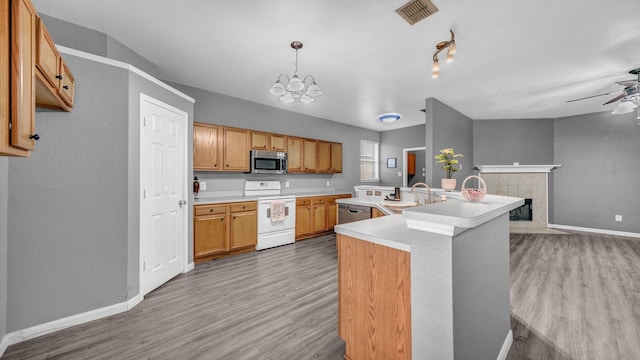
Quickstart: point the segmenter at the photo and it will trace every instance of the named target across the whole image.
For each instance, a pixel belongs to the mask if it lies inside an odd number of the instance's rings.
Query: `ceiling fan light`
[[[612,112],[612,114],[623,114],[633,112],[633,110],[638,106],[628,101],[622,101]]]
[[[287,90],[292,91],[299,91],[303,89],[304,88],[304,84],[299,78],[297,74],[295,74],[292,78],[287,85]]]
[[[284,87],[280,81],[278,79],[270,89],[270,93],[276,96],[280,96],[286,94],[286,91]]]

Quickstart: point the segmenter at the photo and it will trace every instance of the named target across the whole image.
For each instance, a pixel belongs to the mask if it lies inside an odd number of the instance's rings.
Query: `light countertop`
[[[224,203],[240,202],[253,201],[257,201],[260,196],[246,196],[239,194],[240,195],[220,196],[201,196],[197,199],[194,200],[193,205],[204,205]],[[339,195],[352,194],[348,191],[328,191],[324,192],[320,191],[313,191],[315,192],[284,193],[280,195],[283,196],[307,197],[322,196],[328,196]]]

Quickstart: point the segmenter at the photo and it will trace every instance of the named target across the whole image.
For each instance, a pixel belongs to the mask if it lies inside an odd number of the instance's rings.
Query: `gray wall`
[[[433,98],[428,98],[426,101],[426,115],[425,134],[427,151],[425,152],[427,164],[426,182],[436,187],[440,187],[440,179],[445,178],[445,173],[440,164],[435,161],[434,156],[438,154],[440,149],[453,148],[456,152],[465,156],[458,159],[462,167],[460,171],[454,173],[453,178],[457,179],[457,189],[459,189],[463,180],[468,176],[472,175],[473,161],[473,120],[445,104]]]
[[[473,154],[474,166],[485,165],[511,165],[518,161],[521,165],[530,164],[554,164],[554,119],[530,119],[520,120],[479,120],[473,122]]]
[[[404,162],[403,153],[403,148],[411,148],[425,146],[425,124],[415,126],[381,132],[380,135],[380,175],[381,185],[390,186],[403,186],[402,182],[403,177],[396,174],[402,171]],[[397,158],[397,168],[387,168],[387,158]],[[416,164],[416,168],[420,170],[425,167],[424,156],[422,156],[423,161]]]
[[[353,186],[360,183],[359,159],[360,155],[360,140],[380,141],[380,134],[376,131],[369,130],[259,104],[240,99],[179,84],[170,84],[195,99],[195,121],[270,132],[343,143],[343,172],[339,174],[328,175],[290,174],[283,176],[258,176],[235,173],[234,174],[197,172],[199,179],[207,181],[207,190],[202,190],[203,194],[209,191],[241,191],[245,179],[264,179],[286,181],[290,181],[291,189],[315,187],[326,187],[326,181],[330,181],[332,188],[353,192]],[[217,186],[210,188],[208,182],[212,182]],[[292,104],[297,107],[305,104]]]
[[[6,329],[7,321],[7,222],[8,204],[7,200],[8,194],[8,157],[0,157],[0,340],[7,333]]]
[[[143,92],[181,109],[193,116],[193,104],[126,70],[67,55],[65,59],[77,78],[74,109],[70,112],[37,111],[37,129],[41,137],[31,158],[9,160],[8,247],[8,331],[15,331],[70,316],[123,302],[138,294],[139,276],[139,93]],[[192,132],[189,124],[185,131]]]
[[[557,224],[640,233],[640,220],[637,203],[638,196],[636,192],[640,177],[640,126],[635,113],[620,115],[613,115],[608,112],[597,113],[554,119],[554,161],[563,167],[555,170],[553,175],[554,189],[554,222]],[[623,222],[615,222],[613,217],[618,214],[623,216]]]
[[[151,75],[156,77],[157,69],[155,65],[138,54],[125,46],[117,40],[103,33],[49,16],[41,13],[40,15],[56,44],[124,62],[130,64]]]

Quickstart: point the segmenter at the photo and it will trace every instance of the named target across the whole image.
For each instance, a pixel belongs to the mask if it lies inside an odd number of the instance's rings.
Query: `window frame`
[[[380,149],[379,142],[367,140],[360,140],[360,183],[380,183]],[[367,179],[362,179],[363,167],[363,162],[370,163],[374,166],[373,170],[374,174],[372,174],[375,178]],[[365,144],[369,144],[373,145],[374,149],[373,154],[373,159],[365,158],[363,151],[363,147]]]

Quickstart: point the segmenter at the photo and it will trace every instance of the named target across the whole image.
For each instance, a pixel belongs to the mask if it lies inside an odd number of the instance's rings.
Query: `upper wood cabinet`
[[[331,173],[331,143],[326,141],[319,140],[317,143],[317,173]]]
[[[268,150],[269,148],[268,136],[269,134],[265,132],[256,131],[252,131],[251,134],[251,149],[258,150]]]
[[[288,145],[288,172],[303,172],[303,139],[289,136],[287,141]]]
[[[303,139],[303,166],[305,172],[316,172],[317,168],[317,140],[307,139]]]
[[[334,173],[342,173],[342,144],[340,143],[331,143],[331,172]]]
[[[224,149],[223,154],[223,169],[229,171],[249,172],[250,168],[249,149],[250,151],[250,130],[233,128],[223,127],[223,145]]]
[[[59,106],[49,106],[54,108],[68,111],[73,103],[73,92],[65,94],[71,102],[65,104],[58,93],[51,93],[47,87],[42,86],[43,81],[47,82],[37,62],[40,43],[39,33],[48,34],[43,37],[50,44],[42,46],[50,48],[57,55],[57,50],[46,30],[30,0],[14,0],[10,1],[2,1],[0,12],[0,155],[29,157],[31,151],[35,149],[35,142],[39,137],[35,130],[35,107],[51,98],[52,105],[56,100]],[[60,75],[62,59],[51,58],[49,54],[43,53],[42,64],[45,71]],[[66,67],[62,67],[70,76],[71,81],[74,81],[71,73]],[[72,85],[69,90],[74,90]]]
[[[269,134],[269,138],[270,150],[273,151],[287,152],[288,146],[287,136],[283,135],[275,134]]]
[[[75,80],[58,51],[43,21],[38,16],[37,23],[36,82],[36,105],[42,107],[55,109],[69,111],[73,104]]]
[[[217,170],[221,170],[221,154],[219,142],[219,134],[220,126],[198,123],[194,123],[194,157],[193,164],[194,170],[206,171]]]

